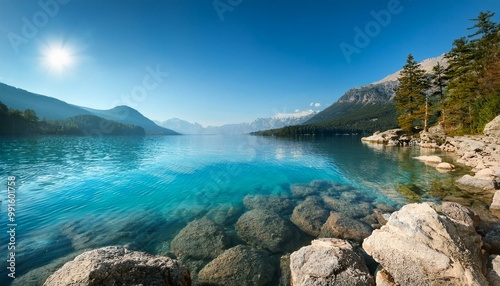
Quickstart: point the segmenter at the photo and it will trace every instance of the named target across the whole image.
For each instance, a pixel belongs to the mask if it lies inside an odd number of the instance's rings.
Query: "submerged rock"
[[[374,285],[374,282],[363,259],[358,254],[354,252],[352,246],[347,242],[339,239],[329,238],[324,238],[313,240],[310,246],[303,247],[297,251],[292,253],[290,259],[290,264],[292,285],[311,286],[318,285]]]
[[[323,196],[322,199],[326,207],[330,210],[336,212],[341,213],[346,216],[354,218],[361,218],[371,214],[373,209],[373,207],[370,203],[366,202],[347,202],[343,200],[339,200],[328,196]]]
[[[43,286],[83,285],[156,285],[160,286],[183,285],[191,285],[191,279],[188,269],[177,262],[167,257],[157,256],[153,256],[142,252],[130,251],[122,247],[110,246],[82,253],[73,260],[67,263],[48,278]]]
[[[321,228],[325,221],[327,220],[329,213],[326,209],[324,209],[322,204],[322,200],[317,197],[308,197],[305,201],[300,204],[294,209],[291,219],[291,221],[303,231],[308,234],[313,236],[317,236],[320,234]]]
[[[288,254],[280,257],[280,279],[279,286],[290,286],[291,284],[291,279],[290,260],[290,254]]]
[[[318,191],[317,188],[313,187],[308,184],[296,184],[291,186],[291,192],[294,198],[295,197],[299,197],[297,198],[305,197],[317,194]]]
[[[198,280],[201,285],[251,285],[259,286],[268,284],[272,281],[275,271],[275,267],[264,252],[256,250],[248,246],[239,245],[229,249],[206,265],[198,274]]]
[[[430,156],[422,156],[414,157],[414,159],[421,161],[425,163],[432,164],[438,164],[442,163],[442,158],[438,156],[432,155]]]
[[[360,242],[371,234],[373,229],[370,226],[363,222],[341,214],[339,213],[331,212],[329,217],[321,229],[320,237],[335,238],[350,240],[352,240]]]
[[[202,259],[210,258],[214,258],[216,257],[229,247],[230,242],[228,237],[227,237],[223,228],[210,220],[204,218],[195,220],[190,223],[177,234],[171,243],[171,250],[177,257],[190,257]]]
[[[211,206],[209,211],[204,215],[204,218],[208,219],[220,225],[231,225],[235,223],[244,210],[243,206],[239,205],[227,204],[223,204],[221,205]]]
[[[247,209],[251,210],[254,209],[263,209],[273,211],[280,214],[287,214],[291,213],[293,209],[293,205],[290,199],[284,196],[264,195],[248,195],[243,199],[243,203]]]
[[[257,248],[262,248],[274,252],[284,252],[292,250],[293,245],[298,235],[298,231],[294,225],[288,221],[285,220],[275,213],[273,212],[261,209],[254,209],[242,215],[236,224],[237,233],[240,238],[249,244]]]
[[[392,214],[387,224],[379,230],[375,230],[363,243],[363,247],[394,279],[400,285],[488,285],[483,272],[485,268],[481,250],[482,243],[481,238],[475,231],[474,227],[467,223],[469,214],[454,215],[453,220],[446,216],[438,213],[432,204],[423,203],[406,205],[400,210]],[[459,208],[453,211],[460,212]]]

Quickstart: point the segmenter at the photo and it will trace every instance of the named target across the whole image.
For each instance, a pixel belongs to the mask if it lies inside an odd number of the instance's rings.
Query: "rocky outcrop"
[[[317,197],[308,197],[305,201],[299,204],[294,210],[292,214],[291,221],[304,232],[313,236],[319,236],[322,226],[329,216],[329,212],[323,207],[322,200]]]
[[[499,115],[486,125],[483,132],[485,136],[500,137],[500,115]]]
[[[275,271],[275,266],[269,261],[268,256],[264,253],[247,246],[239,245],[229,249],[206,265],[198,274],[198,282],[202,285],[245,285],[254,286],[266,285],[272,281]]]
[[[298,231],[294,225],[273,212],[261,209],[254,209],[242,215],[236,224],[237,235],[243,240],[254,247],[268,250],[272,252],[285,252],[293,250],[293,244],[298,236]]]
[[[171,250],[176,256],[186,258],[191,257],[201,259],[214,258],[221,254],[224,250],[228,248],[230,242],[228,237],[227,237],[223,228],[210,220],[203,218],[201,219],[195,220],[190,223],[177,234],[171,243]]]
[[[476,232],[472,224],[473,220],[468,213],[455,205],[445,206],[445,212],[448,216],[437,211],[440,207],[427,203],[406,205],[400,210],[392,214],[387,224],[379,230],[375,230],[363,243],[363,247],[367,253],[373,257],[394,280],[398,285],[488,285],[484,274],[485,268],[481,250],[482,243],[481,238]]]
[[[324,238],[313,240],[310,246],[303,247],[297,251],[292,253],[290,259],[290,264],[292,285],[310,286],[321,285],[374,285],[374,282],[363,259],[356,253],[348,242],[339,239],[331,238]]]
[[[360,138],[363,142],[383,144],[391,146],[406,145],[410,142],[410,136],[402,129],[393,129],[382,132],[378,131],[372,135],[367,137]]]
[[[293,205],[290,199],[284,196],[260,195],[248,195],[244,197],[243,202],[246,208],[250,210],[255,209],[261,209],[270,210],[275,212],[279,214],[287,214],[291,213],[293,209]]]
[[[176,285],[191,285],[191,279],[188,269],[177,262],[167,257],[154,256],[141,252],[131,251],[121,247],[110,246],[82,253],[66,264],[54,273],[45,281],[44,286],[82,285],[163,285],[167,286]]]

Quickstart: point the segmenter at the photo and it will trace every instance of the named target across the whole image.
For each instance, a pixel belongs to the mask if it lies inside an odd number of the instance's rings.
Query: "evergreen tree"
[[[444,66],[439,62],[433,68],[433,73],[431,77],[431,84],[433,92],[432,96],[437,102],[436,106],[437,108],[438,121],[445,129],[446,127],[445,123],[446,119],[446,105],[447,95],[446,91],[447,83],[447,79],[445,75],[446,70]]]
[[[428,101],[427,92],[429,88],[429,82],[425,72],[415,60],[411,54],[410,54],[399,78],[400,85],[396,88],[395,103],[399,115],[398,122],[401,128],[409,131],[416,127],[419,123],[424,125],[422,129],[427,130],[428,114]]]
[[[498,96],[498,88],[493,83],[499,73],[495,74],[499,64],[495,63],[499,60],[500,38],[499,34],[500,26],[491,20],[495,13],[489,12],[481,12],[477,18],[472,20],[476,23],[469,29],[476,31],[466,38],[455,40],[452,50],[446,55],[450,65],[446,73],[450,80],[448,87],[449,96],[448,105],[449,109],[448,124],[454,127],[454,133],[478,133],[482,131],[484,125],[500,113],[500,100]]]

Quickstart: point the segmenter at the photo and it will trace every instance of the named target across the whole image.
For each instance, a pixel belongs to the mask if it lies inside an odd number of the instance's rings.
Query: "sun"
[[[49,45],[44,48],[43,53],[43,63],[50,71],[60,73],[67,71],[71,68],[75,61],[75,59],[72,50],[68,46],[60,45]]]

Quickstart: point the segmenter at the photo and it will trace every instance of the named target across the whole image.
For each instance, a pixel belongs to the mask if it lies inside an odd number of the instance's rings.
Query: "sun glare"
[[[71,50],[67,47],[62,45],[50,45],[44,49],[43,54],[43,60],[44,64],[50,71],[59,73],[67,71],[74,63],[74,57]]]

